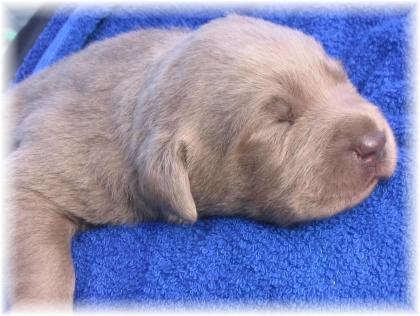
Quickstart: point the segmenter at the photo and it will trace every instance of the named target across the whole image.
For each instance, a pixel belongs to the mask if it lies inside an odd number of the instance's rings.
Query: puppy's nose
[[[376,131],[364,135],[361,137],[358,145],[356,148],[356,152],[361,159],[366,163],[375,163],[379,162],[382,158],[384,153],[384,149],[386,141],[385,133],[381,131]]]

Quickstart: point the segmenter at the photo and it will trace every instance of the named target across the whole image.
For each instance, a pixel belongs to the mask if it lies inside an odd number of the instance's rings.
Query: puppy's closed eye
[[[296,118],[296,114],[293,113],[292,108],[292,101],[288,97],[274,96],[264,106],[264,110],[275,122],[279,123],[287,123],[292,124]]]

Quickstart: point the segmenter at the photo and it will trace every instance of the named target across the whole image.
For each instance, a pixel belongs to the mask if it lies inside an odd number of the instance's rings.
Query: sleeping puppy
[[[396,165],[396,145],[392,132],[380,110],[357,93],[339,62],[327,56],[321,45],[312,38],[298,31],[249,17],[230,16],[214,20],[195,31],[178,29],[136,31],[97,43],[20,83],[10,94],[9,113],[10,151],[7,158],[10,186],[7,202],[11,234],[10,243],[11,292],[13,304],[71,304],[75,281],[70,252],[70,240],[77,229],[91,225],[133,223],[161,219],[182,223],[192,223],[202,216],[239,215],[284,226],[331,216],[360,202],[370,194],[380,179],[391,177]]]

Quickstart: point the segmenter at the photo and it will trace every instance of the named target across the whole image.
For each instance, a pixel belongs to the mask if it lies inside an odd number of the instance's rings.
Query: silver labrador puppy
[[[321,45],[312,38],[296,30],[248,17],[231,16],[214,20],[196,30],[148,30],[132,32],[94,44],[17,85],[9,95],[10,151],[7,159],[11,191],[7,195],[11,236],[10,241],[11,292],[13,304],[48,303],[71,305],[74,286],[74,275],[70,250],[70,241],[75,231],[87,225],[118,224],[160,219],[178,222],[195,222],[199,216],[238,214],[284,226],[330,216],[355,205],[367,197],[380,179],[390,177],[396,166],[396,144],[390,128],[380,111],[357,92],[339,62],[327,56]]]

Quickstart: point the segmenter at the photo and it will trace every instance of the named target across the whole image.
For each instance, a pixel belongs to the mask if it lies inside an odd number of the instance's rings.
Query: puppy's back
[[[63,108],[70,107],[74,109],[78,107],[83,107],[85,111],[97,112],[94,102],[82,102],[82,100],[101,100],[100,105],[102,109],[116,106],[114,103],[121,99],[121,94],[127,95],[130,91],[134,95],[140,90],[144,77],[148,70],[161,55],[182,38],[188,31],[179,29],[169,30],[151,29],[131,32],[91,44],[80,52],[67,57],[53,65],[29,77],[12,89],[7,96],[8,101],[7,122],[10,127],[12,138],[15,134],[15,128],[31,113],[45,107]]]
[[[95,43],[83,50],[32,76],[16,86],[9,96],[9,108],[7,121],[9,137],[14,156],[25,156],[25,162],[15,159],[13,170],[19,166],[29,177],[25,182],[31,181],[38,192],[53,192],[52,196],[57,197],[55,202],[61,205],[76,217],[82,216],[83,209],[91,209],[87,216],[90,222],[99,224],[107,222],[119,223],[135,220],[137,215],[134,205],[141,203],[134,198],[137,180],[123,143],[129,139],[131,118],[146,75],[167,51],[187,34],[181,30],[148,30],[128,33],[111,39]],[[61,185],[36,180],[48,177]]]

